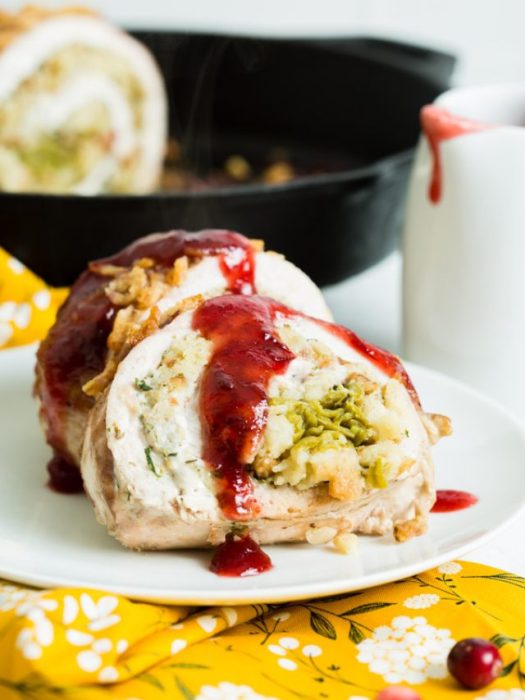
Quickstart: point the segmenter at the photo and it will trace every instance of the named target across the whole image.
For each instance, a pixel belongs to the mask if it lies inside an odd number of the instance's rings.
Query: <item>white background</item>
[[[128,27],[203,29],[213,31],[249,32],[261,34],[299,35],[370,34],[381,36],[394,36],[451,50],[461,54],[462,60],[457,76],[457,81],[471,83],[521,79],[525,74],[525,0],[189,0],[84,0],[83,4],[91,6]],[[4,9],[17,8],[28,1],[6,0],[0,4]],[[40,3],[50,6],[73,4],[50,0]]]

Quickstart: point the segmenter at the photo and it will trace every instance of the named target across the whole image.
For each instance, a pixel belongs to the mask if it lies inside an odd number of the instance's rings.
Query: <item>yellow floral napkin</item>
[[[0,247],[0,348],[12,347],[36,341],[42,339],[54,321],[57,310],[67,296],[68,289],[52,289],[17,260]]]
[[[109,698],[128,700],[372,700],[380,690],[394,684],[413,688],[425,700],[443,700],[465,698],[489,700],[525,700],[525,579],[475,563],[451,562],[421,575],[365,591],[282,605],[255,605],[193,609],[133,602],[115,595],[91,590],[63,589],[40,591],[0,581],[0,700],[102,700]],[[44,336],[68,290],[53,290],[0,248],[0,348],[36,341]],[[463,691],[446,672],[446,656],[456,640],[475,636],[491,639],[500,649],[505,664],[503,676],[490,687],[479,691]]]
[[[410,686],[426,700],[460,699],[521,700],[525,698],[525,579],[477,564],[452,562],[409,579],[361,592],[277,606],[255,605],[196,609],[136,603],[104,592],[61,589],[39,592],[6,584],[0,587],[0,697],[4,700],[21,700],[25,698],[79,700],[117,699],[128,700],[372,700],[380,690],[391,684]],[[446,672],[446,657],[453,643],[468,635],[491,639],[501,648],[506,675],[484,691],[462,691]]]

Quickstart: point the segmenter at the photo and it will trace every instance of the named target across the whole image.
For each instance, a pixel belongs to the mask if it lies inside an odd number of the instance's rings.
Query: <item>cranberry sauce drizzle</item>
[[[210,229],[195,233],[188,233],[184,231],[173,231],[166,234],[157,234],[140,239],[114,256],[99,261],[95,264],[131,265],[134,261],[144,257],[152,258],[158,266],[170,267],[176,259],[185,255],[192,259],[215,255],[220,257],[221,270],[227,282],[228,291],[234,293],[255,294],[255,258],[253,246],[247,238],[237,232]]]
[[[445,512],[450,512],[465,509],[474,505],[478,502],[478,498],[474,495],[468,492],[453,490],[438,490],[436,496],[436,501],[430,512],[438,513]]]
[[[420,401],[416,390],[404,366],[398,357],[387,351],[363,340],[352,331],[342,326],[310,317],[306,317],[324,328],[332,334],[342,340],[351,348],[368,360],[387,376],[398,380],[404,385],[413,401],[416,406],[420,407]],[[292,312],[296,315],[303,315],[296,312]]]
[[[275,375],[284,372],[294,355],[279,339],[274,330],[274,314],[279,305],[272,300],[255,296],[221,296],[205,302],[195,311],[192,325],[214,344],[212,356],[204,372],[201,384],[200,403],[204,442],[203,457],[212,468],[219,481],[219,503],[225,515],[231,520],[251,519],[258,514],[258,505],[253,495],[253,486],[245,467],[258,443],[267,421],[267,389],[270,379]]]
[[[343,341],[388,376],[396,378],[404,384],[415,404],[419,406],[419,399],[408,375],[400,360],[386,351],[366,343],[349,329],[305,315],[289,308],[272,299],[256,296],[222,296],[204,302],[195,312],[192,325],[214,344],[213,354],[205,370],[201,384],[200,405],[204,439],[203,457],[214,471],[220,482],[219,502],[225,515],[232,520],[247,520],[257,515],[258,507],[253,495],[253,488],[245,466],[258,444],[267,421],[267,388],[271,377],[285,371],[294,355],[280,340],[275,330],[275,317],[277,313],[287,317],[303,317],[319,325]]]
[[[197,234],[187,234],[184,253],[190,257],[200,257],[208,255],[219,255],[221,271],[227,283],[228,291],[235,294],[256,294],[255,277],[255,251],[249,240],[240,234],[227,231],[204,231]]]
[[[237,538],[233,533],[229,533],[226,537],[226,541],[217,547],[213,556],[210,566],[212,572],[222,576],[240,577],[254,575],[262,573],[272,568],[272,563],[270,558],[251,537],[247,534]]]
[[[214,472],[218,482],[218,501],[224,514],[229,520],[238,521],[249,520],[258,516],[260,508],[253,494],[253,485],[246,467],[258,445],[267,420],[267,389],[272,376],[285,372],[294,355],[280,340],[275,328],[276,314],[291,318],[302,317],[318,324],[346,343],[386,374],[403,382],[415,402],[419,405],[417,394],[400,360],[387,352],[364,342],[350,330],[297,312],[271,299],[257,296],[222,296],[206,301],[194,312],[193,327],[213,343],[212,356],[204,371],[201,383],[199,400],[203,434],[203,457]],[[271,567],[271,561],[248,535],[239,537],[230,533],[214,555],[210,569],[219,575],[240,576],[258,573]]]
[[[387,351],[365,341],[348,328],[313,317],[275,303],[274,310],[282,315],[290,317],[302,317],[317,324],[342,341],[366,359],[387,376],[398,380],[404,385],[415,404],[419,407],[420,403],[419,397],[405,368],[398,357]]]
[[[38,374],[35,389],[41,401],[41,409],[47,429],[47,440],[57,453],[74,464],[74,456],[69,454],[65,441],[65,420],[68,407],[89,408],[92,400],[83,394],[81,387],[85,381],[102,371],[107,351],[107,338],[112,329],[116,309],[103,292],[108,279],[96,273],[97,267],[106,264],[126,266],[143,257],[149,257],[160,267],[170,267],[178,257],[185,255],[195,258],[211,255],[220,256],[221,269],[227,282],[228,290],[234,293],[250,293],[255,291],[254,252],[249,240],[237,233],[219,230],[208,230],[197,233],[174,231],[142,238],[113,256],[96,261],[76,281],[67,300],[59,312],[57,320],[38,352]]]
[[[107,348],[106,343],[113,324],[115,310],[105,295],[99,279],[85,271],[74,286],[73,292],[59,312],[58,319],[39,348],[35,392],[40,397],[40,410],[46,426],[47,441],[64,462],[75,463],[74,457],[69,454],[65,441],[65,412],[69,406],[87,410],[93,402],[81,392],[83,383],[103,369]]]
[[[435,105],[427,105],[421,109],[421,123],[422,129],[428,141],[432,156],[432,173],[428,193],[430,201],[435,204],[440,201],[442,193],[442,167],[440,149],[440,145],[442,141],[450,139],[466,134],[484,130],[491,127],[463,117],[455,116]]]
[[[83,483],[80,471],[59,455],[55,455],[50,460],[47,467],[49,475],[48,486],[53,491],[64,494],[71,494],[83,492]]]

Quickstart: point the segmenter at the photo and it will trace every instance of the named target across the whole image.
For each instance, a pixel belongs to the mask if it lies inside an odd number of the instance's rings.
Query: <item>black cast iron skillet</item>
[[[187,161],[199,172],[234,152],[258,159],[272,146],[286,147],[306,164],[324,162],[332,172],[311,175],[280,185],[245,184],[194,192],[162,192],[141,196],[110,195],[90,197],[0,193],[0,244],[52,284],[69,284],[91,259],[110,254],[137,237],[155,231],[174,229],[229,228],[266,241],[267,248],[282,252],[321,284],[332,283],[368,268],[394,249],[397,243],[407,177],[418,132],[418,110],[448,87],[455,60],[447,54],[393,42],[361,38],[324,40],[282,40],[156,32],[135,33],[154,52],[166,80],[170,104],[170,129],[182,142]]]

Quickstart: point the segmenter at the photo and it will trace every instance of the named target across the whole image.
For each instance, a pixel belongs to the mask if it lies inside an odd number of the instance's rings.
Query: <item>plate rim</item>
[[[466,544],[457,547],[440,555],[424,559],[424,566],[416,563],[403,566],[387,572],[346,579],[329,581],[324,585],[314,583],[301,586],[297,584],[267,589],[268,593],[258,594],[251,589],[234,593],[229,591],[213,592],[201,591],[198,597],[170,593],[163,589],[153,594],[143,587],[131,587],[106,585],[102,587],[87,585],[80,580],[63,578],[58,584],[53,577],[29,575],[5,572],[0,564],[0,577],[10,582],[26,585],[45,590],[60,588],[65,589],[80,589],[85,591],[114,594],[137,602],[170,605],[209,606],[226,606],[264,604],[281,604],[308,599],[322,598],[327,596],[368,590],[385,584],[392,583],[435,568],[442,564],[458,559],[467,553],[481,546],[512,524],[520,515],[524,508],[523,502],[511,515],[500,523],[497,527]],[[293,588],[296,592],[281,592]]]
[[[451,560],[460,558],[467,553],[480,547],[511,525],[525,509],[525,492],[520,500],[496,527],[479,535],[468,542],[452,548],[446,552],[422,558],[421,563],[413,562],[376,573],[319,582],[278,585],[271,588],[229,590],[220,591],[201,589],[197,596],[177,593],[167,589],[152,590],[144,586],[124,586],[108,584],[100,587],[87,584],[81,579],[74,577],[55,577],[47,575],[35,575],[12,567],[4,568],[0,552],[0,577],[16,583],[45,589],[56,588],[79,588],[84,590],[110,593],[138,601],[174,605],[234,605],[291,602],[308,598],[317,598],[371,588],[408,577],[436,567]],[[446,384],[500,414],[521,438],[525,446],[525,423],[498,401],[456,378],[427,367],[407,361],[402,361],[409,373],[415,370],[429,376],[433,381]],[[21,356],[21,361],[36,351],[39,343],[32,343],[0,351],[0,374],[4,358],[17,362],[17,356]]]

